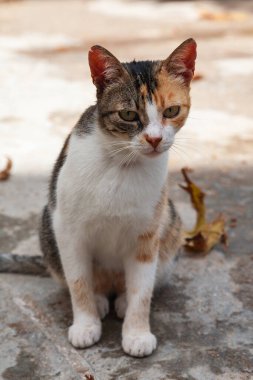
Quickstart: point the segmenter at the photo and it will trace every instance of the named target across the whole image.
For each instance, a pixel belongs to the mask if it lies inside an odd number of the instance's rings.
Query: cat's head
[[[190,104],[190,83],[194,73],[196,54],[196,42],[192,39],[188,39],[173,51],[167,59],[158,61],[145,61],[122,63],[107,50],[99,46],[93,46],[89,53],[89,62],[92,78],[97,90],[97,103],[100,127],[106,137],[106,141],[112,152],[125,154],[127,163],[127,154],[131,157],[145,156],[150,157],[155,156],[169,149],[173,143],[175,134],[184,124],[189,112]]]

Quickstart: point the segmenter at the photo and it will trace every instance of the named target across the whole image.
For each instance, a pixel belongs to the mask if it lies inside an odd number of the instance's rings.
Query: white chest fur
[[[58,217],[62,217],[76,230],[84,231],[87,236],[87,242],[94,251],[106,251],[109,255],[114,255],[115,251],[125,251],[138,235],[144,232],[150,223],[154,213],[154,208],[158,201],[167,176],[167,165],[168,157],[166,153],[154,158],[146,158],[134,167],[122,168],[108,160],[95,135],[89,135],[84,138],[72,136],[66,161],[59,175],[57,187],[57,211]]]

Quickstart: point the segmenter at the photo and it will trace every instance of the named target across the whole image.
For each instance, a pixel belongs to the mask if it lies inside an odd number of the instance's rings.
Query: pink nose
[[[162,139],[162,137],[151,137],[147,134],[145,134],[145,138],[148,143],[155,149],[158,145]]]

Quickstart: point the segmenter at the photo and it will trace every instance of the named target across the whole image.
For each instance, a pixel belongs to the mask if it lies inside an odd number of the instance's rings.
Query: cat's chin
[[[160,156],[163,152],[154,151],[150,151],[152,152],[144,153],[144,156],[148,157],[153,158]]]

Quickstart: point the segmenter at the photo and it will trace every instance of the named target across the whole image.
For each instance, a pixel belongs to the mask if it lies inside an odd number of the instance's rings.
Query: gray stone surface
[[[76,350],[69,345],[66,338],[67,328],[71,322],[70,297],[49,278],[0,274],[0,378],[14,380],[63,379],[85,379],[89,373],[99,380],[253,380],[253,257],[252,253],[253,187],[253,107],[253,53],[252,34],[253,28],[252,1],[195,1],[160,2],[128,1],[28,1],[0,2],[0,168],[4,163],[4,155],[10,156],[14,163],[11,179],[0,183],[0,251],[31,255],[39,254],[37,231],[38,216],[46,198],[48,176],[62,142],[84,108],[94,102],[94,89],[91,83],[87,62],[87,50],[93,44],[98,43],[104,45],[122,60],[166,57],[175,46],[190,36],[196,38],[199,48],[197,72],[203,74],[203,78],[192,85],[192,109],[188,122],[180,133],[170,158],[171,190],[187,228],[194,223],[194,215],[188,197],[178,186],[182,179],[179,168],[190,165],[194,170],[193,177],[205,191],[209,219],[222,212],[226,215],[230,247],[225,250],[219,246],[205,257],[181,253],[173,268],[169,287],[156,293],[152,305],[152,327],[158,338],[159,348],[150,358],[134,359],[124,355],[120,343],[121,323],[112,311],[103,323],[102,341],[87,350]],[[200,16],[207,11],[228,15],[231,20],[209,21]],[[230,218],[237,218],[236,228],[230,227]]]

